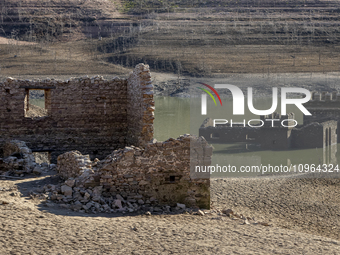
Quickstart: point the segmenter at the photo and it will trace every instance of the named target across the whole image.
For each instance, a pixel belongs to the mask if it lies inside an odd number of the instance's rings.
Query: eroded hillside
[[[34,44],[25,45],[12,41],[1,46],[0,56],[3,60],[0,64],[0,75],[60,75],[102,73],[115,74],[125,67],[130,68],[141,62],[148,63],[153,71],[170,72],[180,75],[203,76],[230,73],[248,73],[339,72],[340,50],[339,46],[340,30],[340,8],[336,1],[316,0],[282,1],[257,0],[227,1],[145,1],[91,0],[73,1],[60,0],[54,1],[32,1],[5,0],[0,3],[0,36],[10,39],[24,40]]]

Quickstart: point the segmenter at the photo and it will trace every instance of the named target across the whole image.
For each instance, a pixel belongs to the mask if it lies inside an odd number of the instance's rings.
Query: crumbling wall
[[[149,143],[144,149],[136,147],[129,147],[116,151],[105,159],[102,163],[102,167],[99,169],[100,181],[104,189],[108,190],[113,194],[118,194],[131,200],[138,201],[138,199],[148,200],[155,199],[161,204],[166,204],[183,203],[190,206],[197,205],[201,207],[209,207],[210,203],[209,186],[209,176],[205,179],[193,179],[190,175],[190,139],[199,139],[189,136],[182,136],[177,139],[171,138],[164,142]],[[204,141],[203,148],[201,143],[199,143],[202,152],[201,157],[204,159],[203,150],[211,147]],[[204,157],[211,160],[212,149],[211,154]],[[204,163],[208,164],[208,160]]]
[[[87,170],[88,170],[92,172],[92,163],[90,159],[89,155],[83,155],[78,151],[71,151],[60,155],[58,157],[57,171],[60,176],[65,179],[78,177],[82,174]]]
[[[36,163],[35,158],[30,148],[28,148],[25,142],[17,140],[12,140],[5,143],[3,149],[4,159],[0,158],[0,171],[2,172],[6,171],[5,175],[25,176],[23,175],[32,173],[36,174],[40,174],[44,171],[48,171],[50,169],[54,169],[56,165],[44,163],[40,164]]]
[[[26,145],[23,141],[13,140],[6,143],[3,148],[4,153],[3,168],[4,170],[13,171],[15,174],[32,173],[37,164],[36,165],[35,159],[32,153],[32,152]]]
[[[142,145],[144,141],[150,141],[153,136],[153,93],[148,66],[139,63],[129,79],[114,78],[110,80],[104,80],[101,76],[91,77],[74,78],[64,81],[51,79],[39,80],[21,80],[10,78],[0,84],[0,97],[2,101],[0,108],[0,130],[1,134],[0,141],[0,148],[9,139],[17,139],[25,142],[34,151],[46,151],[51,153],[51,161],[56,162],[58,155],[68,151],[77,150],[84,154],[89,154],[91,158],[103,158],[117,148],[123,148],[127,145],[134,144]],[[45,108],[46,116],[40,117],[30,117],[30,105],[29,91],[38,89],[45,92]]]
[[[151,82],[151,76],[148,65],[138,64],[134,70],[130,75],[128,79],[127,88],[127,92],[129,104],[129,108],[127,110],[127,116],[128,128],[127,143],[131,145],[140,146],[144,147],[145,145],[153,139],[153,127],[154,113],[153,86]]]
[[[116,150],[100,162],[94,162],[93,173],[85,178],[82,176],[71,179],[74,186],[74,192],[79,191],[79,187],[100,190],[102,195],[111,198],[106,200],[113,209],[117,207],[117,199],[124,203],[131,205],[132,209],[153,204],[175,206],[178,202],[191,207],[210,208],[210,178],[209,174],[198,176],[192,178],[190,170],[190,143],[197,147],[195,157],[201,160],[200,164],[211,165],[212,147],[202,138],[186,135],[175,139],[171,138],[164,142],[148,143],[145,148],[131,146]],[[63,154],[58,159],[58,171],[63,176],[73,176],[83,165],[72,164],[70,161],[70,156],[75,159],[81,157],[78,152],[68,152],[67,155]],[[89,198],[85,199],[81,196],[79,200],[89,203]],[[82,171],[78,172],[83,175]]]
[[[329,93],[324,91],[325,92],[316,92],[312,92],[312,97],[310,101],[304,104],[304,105],[312,115],[304,115],[303,120],[304,124],[309,124],[315,122],[320,122],[318,123],[324,122],[330,120],[335,120],[338,122],[337,127],[338,129],[340,126],[340,94],[336,92]],[[337,142],[340,143],[340,136],[337,137]]]

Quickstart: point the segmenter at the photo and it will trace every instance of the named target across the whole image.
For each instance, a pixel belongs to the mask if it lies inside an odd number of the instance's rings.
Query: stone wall
[[[130,106],[127,110],[128,134],[128,144],[132,144],[136,146],[144,146],[153,139],[153,127],[154,113],[153,86],[151,83],[151,76],[148,65],[138,64],[128,79],[127,88],[127,93]]]
[[[60,176],[65,179],[71,178],[75,178],[79,176],[88,170],[92,172],[92,163],[89,157],[89,155],[83,155],[78,151],[71,151],[60,155],[58,157],[57,171]]]
[[[200,160],[199,164],[211,165],[212,148],[204,139],[186,135],[175,139],[171,138],[164,142],[149,143],[143,148],[131,146],[116,150],[102,161],[93,163],[94,174],[86,179],[75,178],[75,185],[79,187],[100,189],[106,197],[121,198],[120,200],[125,201],[137,207],[143,205],[157,204],[173,206],[177,203],[182,203],[190,207],[210,208],[210,178],[209,174],[192,178],[190,170],[190,143],[196,147],[195,151],[192,155]],[[58,158],[58,171],[61,176],[74,177],[73,173],[78,172],[79,165],[70,163],[69,157],[64,154]]]
[[[105,80],[99,76],[91,78],[85,77],[63,81],[50,79],[33,81],[8,78],[5,82],[0,83],[0,97],[2,101],[0,108],[0,133],[0,148],[8,140],[17,139],[25,142],[34,151],[50,151],[52,162],[56,162],[57,156],[68,151],[77,150],[84,154],[89,154],[92,159],[96,157],[103,158],[117,148],[123,148],[131,143],[142,144],[143,140],[150,141],[153,135],[152,125],[153,121],[153,95],[148,66],[139,63],[129,79],[115,78],[111,80]],[[32,90],[42,90],[45,95],[45,106],[46,116],[30,118],[29,92]]]

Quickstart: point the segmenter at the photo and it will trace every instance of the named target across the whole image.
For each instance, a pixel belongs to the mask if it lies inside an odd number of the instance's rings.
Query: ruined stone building
[[[150,71],[148,65],[138,64],[127,79],[115,78],[111,80],[105,80],[99,76],[91,78],[85,77],[63,81],[50,79],[32,81],[9,78],[0,85],[0,95],[2,102],[0,109],[0,147],[12,140],[16,140],[5,147],[11,149],[11,155],[5,155],[10,157],[11,165],[23,164],[18,171],[31,173],[36,164],[25,165],[32,152],[48,152],[52,162],[57,163],[57,170],[60,176],[66,180],[65,185],[59,190],[52,190],[53,194],[52,199],[74,204],[76,200],[79,207],[95,208],[89,204],[104,200],[110,208],[114,208],[117,199],[126,202],[133,209],[146,204],[162,204],[173,205],[177,203],[206,208],[210,208],[209,176],[191,176],[190,156],[194,156],[199,165],[209,165],[211,161],[212,149],[204,139],[186,135],[175,139],[171,138],[163,142],[155,142],[153,138],[154,102]],[[42,91],[45,99],[44,116],[32,117],[30,99],[30,93],[35,90]],[[14,157],[20,154],[25,160]]]
[[[338,123],[336,127],[330,127],[328,131],[329,137],[334,136],[334,132],[336,135],[340,124],[340,95],[335,92],[331,93],[321,92],[323,93],[312,92],[312,99],[304,105],[309,111],[313,115],[309,116],[304,116],[304,124],[310,124],[308,123],[318,122],[318,123],[330,120],[334,120]],[[340,143],[340,136],[337,136],[337,143]],[[334,142],[328,142],[328,144],[332,144]]]
[[[1,120],[0,127],[1,132],[0,147],[6,140],[15,139],[24,141],[34,151],[49,152],[51,156],[51,161],[55,163],[58,155],[71,150],[78,150],[85,154],[89,154],[91,158],[103,158],[114,150],[133,144],[137,146],[145,144],[153,138],[153,117],[154,106],[150,71],[143,65],[138,65],[128,79],[115,78],[111,80],[105,80],[101,77],[72,79],[64,81],[50,79],[33,81],[8,78],[5,82],[0,83],[0,95],[2,103],[0,107],[0,116]],[[30,90],[39,90],[44,92],[46,116],[33,118],[29,114]]]

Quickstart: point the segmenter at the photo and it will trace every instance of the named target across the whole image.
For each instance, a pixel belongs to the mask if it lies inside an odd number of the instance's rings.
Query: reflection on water
[[[313,172],[312,165],[318,173],[317,167],[321,165],[321,173],[323,164],[333,164],[334,168],[340,159],[336,152],[340,149],[340,144],[334,144],[325,148],[278,151],[264,150],[260,150],[255,148],[247,149],[244,144],[211,144],[214,148],[212,159],[212,166],[227,166],[229,165],[234,166],[239,170],[243,166],[285,166],[289,166],[290,173],[304,173]],[[212,177],[239,177],[237,176],[245,177],[262,175],[263,173],[218,173],[212,174]]]
[[[337,151],[339,146],[338,144],[332,145],[325,148],[321,148],[278,151],[272,150],[262,150],[255,146],[247,146],[241,142],[234,144],[213,144],[214,150],[212,160],[212,165],[233,165],[237,166],[246,165],[259,165],[263,164],[280,165],[317,164],[327,164],[340,162]],[[198,129],[206,117],[200,114],[201,107],[200,98],[193,98],[155,97],[155,106],[154,137],[158,140],[163,141],[171,137],[177,138],[181,134],[189,133],[198,135]],[[229,119],[232,115],[232,103],[224,98],[223,104],[227,107],[216,107],[212,102],[208,102],[208,110],[212,111],[208,115],[212,115],[217,118],[222,115]],[[271,98],[257,98],[255,105],[258,109],[265,109],[271,106]],[[296,118],[302,125],[302,115],[300,111],[291,106],[287,111],[295,112]],[[253,115],[247,111],[244,118],[249,119],[259,117]]]
[[[339,146],[329,134],[328,130],[331,130],[326,124],[318,125],[302,130],[294,132],[295,137],[290,135],[294,133],[287,129],[261,128],[256,137],[250,136],[253,130],[241,127],[209,129],[210,121],[204,129],[208,140],[213,143],[214,149],[212,159],[212,166],[233,166],[238,170],[243,166],[261,166],[289,166],[287,173],[295,172],[300,173],[312,172],[309,168],[316,168],[325,164],[331,164],[336,165],[339,161],[337,152]],[[235,122],[241,122],[253,119],[260,119],[260,116],[256,116],[249,112],[248,107],[245,107],[245,115],[239,116],[233,116],[233,109],[232,100],[222,99],[224,106],[214,105],[213,100],[208,100],[207,115],[201,116],[201,98],[193,98],[191,101],[190,134],[198,134],[198,130],[202,123],[208,117],[212,119],[224,119]],[[259,110],[269,109],[272,103],[271,98],[262,97],[255,100],[254,107]],[[212,176],[236,177],[238,176],[247,177],[261,174],[257,173],[231,172],[228,169],[227,173],[212,174]],[[303,116],[300,110],[290,104],[286,112],[293,112],[299,125],[303,125]],[[283,149],[278,146],[282,142],[287,142],[287,146]],[[214,140],[220,140],[220,144],[215,144]],[[332,125],[332,132],[336,132]],[[229,144],[223,143],[229,140]],[[276,111],[280,112],[279,106]],[[311,148],[309,149],[297,149],[302,148]],[[295,169],[294,166],[302,170]],[[323,138],[325,142],[322,143]]]

